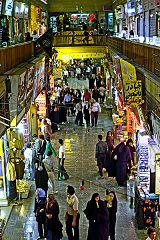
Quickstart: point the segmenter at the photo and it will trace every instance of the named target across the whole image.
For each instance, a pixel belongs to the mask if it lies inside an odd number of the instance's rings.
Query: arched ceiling
[[[103,11],[103,6],[111,6],[112,4],[112,0],[48,0],[48,12],[86,12],[99,11]]]

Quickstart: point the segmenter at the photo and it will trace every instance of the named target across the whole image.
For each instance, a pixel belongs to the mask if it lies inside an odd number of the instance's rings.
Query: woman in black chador
[[[107,208],[109,212],[109,223],[110,221],[109,228],[109,232],[110,240],[115,240],[115,231],[116,221],[117,205],[117,200],[116,195],[114,191],[110,191],[110,193],[107,189],[106,193],[106,197],[105,202]]]
[[[98,193],[94,193],[91,199],[87,204],[87,206],[84,212],[86,216],[89,221],[88,237],[87,240],[105,240],[108,238],[109,230],[109,215],[108,210],[105,205],[104,201],[100,200],[100,197]]]
[[[126,140],[122,139],[121,138],[121,143],[117,145],[113,152],[112,156],[116,162],[116,180],[119,186],[122,186],[126,185],[127,175],[128,167],[131,160],[131,156],[130,152],[129,147],[125,145],[124,141]]]

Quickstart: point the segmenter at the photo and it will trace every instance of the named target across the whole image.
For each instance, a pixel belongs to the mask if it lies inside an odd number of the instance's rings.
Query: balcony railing
[[[90,45],[97,45],[102,46],[106,45],[106,35],[89,35],[88,39],[83,35],[77,35],[73,36],[69,35],[55,35],[53,38],[53,44],[55,47],[72,46]]]
[[[34,56],[34,42],[27,42],[25,43],[21,43],[11,46],[4,48],[0,48],[0,74],[2,74],[6,72],[12,68],[16,67],[19,64],[28,60],[32,57]]]
[[[160,78],[160,47],[150,45],[119,38],[115,37],[108,37],[105,35],[95,35],[90,35],[87,41],[84,35],[75,35],[74,37],[70,35],[59,35],[61,36],[55,35],[57,36],[53,36],[53,47],[78,46],[108,46],[112,50],[113,50],[121,55],[125,56],[131,60],[131,61],[148,70],[156,75]],[[34,48],[35,42],[28,42],[24,43],[18,44],[9,47],[0,49],[0,75],[15,67],[19,64],[26,61],[30,59],[37,54],[41,54],[39,53],[43,50]]]
[[[112,50],[113,50],[122,55],[128,58],[133,62],[137,64],[141,67],[146,69],[153,73],[159,77],[160,77],[160,47],[152,46],[148,44],[141,43],[119,38],[113,37],[107,37],[106,45]]]

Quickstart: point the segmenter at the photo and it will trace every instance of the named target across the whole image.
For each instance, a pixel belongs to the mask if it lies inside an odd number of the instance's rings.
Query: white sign
[[[0,13],[1,15],[2,7],[2,0],[0,0]]]
[[[12,16],[13,6],[13,0],[6,0],[5,8],[4,13],[4,15],[11,16]]]
[[[19,18],[23,18],[24,13],[25,5],[24,3],[16,2],[15,3],[15,14],[14,12],[15,17]]]
[[[44,3],[44,4],[48,4],[48,0],[42,0],[40,1]]]

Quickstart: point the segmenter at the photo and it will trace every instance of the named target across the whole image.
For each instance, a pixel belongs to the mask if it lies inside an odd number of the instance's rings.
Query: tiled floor
[[[70,116],[68,125],[63,125],[61,131],[55,133],[53,142],[56,149],[58,149],[58,139],[61,138],[65,140],[66,156],[65,167],[70,176],[69,180],[60,182],[56,182],[57,189],[59,192],[57,197],[60,207],[60,218],[64,226],[64,240],[66,239],[64,219],[66,195],[66,187],[69,183],[75,187],[77,196],[79,197],[80,203],[80,212],[81,216],[80,221],[80,240],[87,240],[87,234],[88,222],[83,213],[88,200],[94,192],[99,192],[102,199],[104,198],[106,189],[113,189],[116,191],[118,198],[118,209],[116,231],[116,240],[141,240],[145,239],[145,235],[138,232],[138,237],[136,234],[135,227],[132,220],[134,212],[129,209],[129,204],[126,200],[126,189],[118,186],[115,180],[106,178],[103,180],[96,180],[97,170],[95,159],[95,145],[97,141],[97,135],[101,133],[105,137],[108,130],[112,129],[112,121],[108,118],[106,113],[104,113],[100,116],[97,128],[76,127],[73,125],[74,119]],[[12,240],[31,239],[35,240],[38,236],[37,229],[37,223],[36,223],[33,211],[34,205],[34,183],[33,185],[30,196],[27,200],[24,200],[24,204],[14,207],[3,237],[3,240]],[[79,190],[80,183],[82,178],[84,178],[86,188],[83,192]]]

